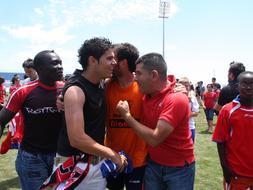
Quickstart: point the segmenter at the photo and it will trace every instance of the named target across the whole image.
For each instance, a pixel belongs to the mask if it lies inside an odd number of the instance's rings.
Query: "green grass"
[[[200,114],[195,118],[196,124],[196,136],[195,147],[196,167],[195,186],[195,190],[219,190],[223,189],[222,186],[222,174],[220,166],[215,143],[211,141],[211,134],[206,133],[207,126],[203,110],[201,110]],[[0,190],[15,190],[20,188],[17,176],[15,169],[15,160],[17,151],[13,150],[4,155],[0,155]]]
[[[0,189],[3,190],[13,190],[20,189],[19,182],[16,172],[15,167],[15,162],[17,151],[18,150],[11,150],[4,154],[0,154]],[[5,137],[3,136],[0,141],[1,143]]]
[[[199,115],[195,118],[196,124],[196,129],[195,150],[196,166],[195,185],[195,189],[198,190],[219,190],[223,189],[222,184],[222,173],[219,161],[216,145],[216,143],[212,142],[211,138],[212,136],[211,134],[204,132],[207,128],[207,124],[205,119],[205,115],[202,109]]]

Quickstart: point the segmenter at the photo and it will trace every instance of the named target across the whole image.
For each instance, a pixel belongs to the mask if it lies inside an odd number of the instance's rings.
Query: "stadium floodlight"
[[[163,55],[164,59],[165,59],[164,55],[165,56],[164,50],[165,52],[165,18],[168,18],[169,17],[170,9],[170,0],[160,0],[159,9],[159,18],[162,18],[163,22]]]

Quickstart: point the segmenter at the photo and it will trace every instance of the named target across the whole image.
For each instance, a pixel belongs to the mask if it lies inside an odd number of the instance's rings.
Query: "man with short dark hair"
[[[58,133],[62,125],[62,117],[56,106],[57,90],[64,85],[58,81],[62,79],[63,73],[62,62],[60,58],[54,51],[46,50],[37,54],[34,59],[34,65],[40,79],[21,87],[12,93],[5,107],[0,111],[0,128],[6,125],[15,115],[20,109],[24,119],[24,132],[22,141],[18,153],[16,161],[16,168],[20,181],[22,190],[37,190],[52,172],[53,166],[53,161],[56,153]]]
[[[24,70],[26,75],[28,78],[25,79],[25,81],[23,81],[23,84],[25,84],[31,81],[33,81],[37,79],[38,79],[38,75],[34,67],[34,64],[32,59],[30,58],[29,58],[23,62],[22,66]]]
[[[123,43],[115,46],[115,59],[117,63],[114,68],[114,76],[112,80],[110,80],[106,87],[107,116],[105,145],[116,151],[124,151],[132,161],[133,165],[133,171],[129,173],[122,172],[117,176],[109,175],[107,178],[107,188],[114,190],[126,188],[126,190],[142,190],[143,184],[143,178],[145,169],[147,152],[146,143],[134,133],[133,129],[127,124],[117,111],[116,106],[119,100],[125,99],[129,101],[131,105],[131,113],[136,120],[140,120],[142,112],[142,99],[143,95],[140,91],[134,75],[135,67],[135,61],[138,59],[139,55],[138,49],[130,43]]]
[[[67,179],[59,183],[58,186],[62,187],[71,185],[72,188],[93,190],[104,190],[106,187],[106,180],[102,176],[100,169],[103,159],[109,159],[117,165],[117,169],[119,170],[123,169],[126,164],[126,159],[118,153],[108,147],[104,146],[105,125],[106,113],[106,106],[104,90],[100,84],[103,79],[112,77],[113,69],[115,63],[113,48],[111,42],[105,38],[92,38],[84,42],[79,50],[79,62],[82,66],[82,70],[76,70],[74,74],[69,78],[63,90],[64,107],[66,124],[61,131],[58,142],[58,149],[55,166],[61,167],[63,162],[69,159],[73,159],[73,162],[79,158],[80,154],[83,155],[82,170],[77,171],[81,176],[85,174],[85,178],[80,178],[74,182],[66,183]]]
[[[24,126],[23,121],[23,117],[21,112],[18,112],[15,116],[10,123],[8,132],[5,139],[2,143],[1,147],[0,148],[0,153],[3,154],[7,153],[9,149],[19,148],[21,142],[23,137],[23,132]],[[26,84],[30,82],[38,79],[38,75],[34,67],[33,60],[30,58],[28,58],[28,59],[24,61],[22,65],[24,69],[26,78],[22,81],[22,85]]]
[[[144,178],[144,189],[151,190],[176,189],[192,190],[194,185],[195,168],[194,149],[189,128],[189,121],[190,113],[188,97],[183,92],[174,92],[173,88],[175,84],[175,79],[171,77],[167,78],[167,65],[161,54],[155,53],[149,53],[139,58],[136,62],[136,77],[140,91],[144,94],[143,103],[143,109],[141,123],[134,119],[130,112],[128,102],[124,100],[118,102],[117,108],[119,112],[128,124],[148,145],[148,149],[149,157],[145,171]]]
[[[238,86],[239,94],[233,101],[223,106],[221,110],[218,118],[216,127],[212,139],[217,143],[217,147],[224,178],[226,183],[225,190],[229,189],[232,190],[240,190],[253,189],[253,152],[251,151],[253,144],[253,137],[252,139],[253,131],[253,72],[247,71],[241,73],[238,78],[239,84]]]
[[[230,102],[239,94],[238,87],[238,82],[237,78],[239,74],[245,71],[245,67],[243,64],[243,63],[233,61],[233,62],[230,63],[230,67],[228,71],[228,85],[222,88],[219,94],[219,97],[217,102],[214,108],[215,110],[220,111],[220,110],[225,104]]]

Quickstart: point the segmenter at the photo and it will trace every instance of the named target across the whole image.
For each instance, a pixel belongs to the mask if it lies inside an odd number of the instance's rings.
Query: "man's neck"
[[[242,105],[249,108],[253,108],[253,102],[252,98],[250,99],[246,98],[248,99],[240,97],[240,101],[241,105]]]
[[[86,70],[87,71],[83,71],[81,75],[89,81],[94,84],[99,84],[101,80],[102,79],[100,79],[93,73],[89,72]]]
[[[164,82],[162,80],[159,84],[159,82],[155,84],[154,89],[152,92],[153,93],[148,94],[148,95],[150,98],[161,92],[163,90],[169,85],[170,85],[170,82],[168,81]]]
[[[117,79],[119,83],[119,85],[123,88],[127,87],[131,85],[135,79],[134,78],[134,74],[130,72],[127,73],[121,76],[118,76]]]
[[[40,76],[39,81],[43,84],[47,86],[54,86],[56,82],[57,81],[51,81],[44,78]]]

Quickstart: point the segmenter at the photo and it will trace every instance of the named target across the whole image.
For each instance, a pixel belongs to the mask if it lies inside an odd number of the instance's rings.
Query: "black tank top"
[[[68,80],[65,85],[63,89],[63,96],[68,88],[71,86],[76,86],[80,87],[83,91],[85,95],[85,103],[83,107],[84,115],[85,125],[84,129],[86,134],[88,135],[97,142],[101,144],[104,144],[105,126],[106,109],[105,98],[105,93],[103,88],[90,82],[82,76],[80,70],[76,70],[72,76]],[[63,116],[64,120],[63,123],[63,127],[60,133],[58,141],[58,148],[57,152],[63,156],[67,156],[76,155],[81,152],[81,151],[72,147],[71,146],[68,138],[65,119]]]

